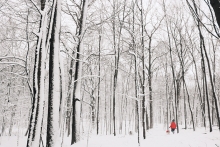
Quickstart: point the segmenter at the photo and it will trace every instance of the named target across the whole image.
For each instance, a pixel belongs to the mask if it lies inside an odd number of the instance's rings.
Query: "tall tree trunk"
[[[213,54],[213,61],[212,62],[213,72],[212,77],[213,75],[213,83],[215,90],[216,88],[216,75],[215,77],[216,73],[216,48],[214,44],[213,39],[210,41],[212,42]],[[212,101],[212,124],[214,124],[215,118],[215,109],[214,104],[215,106],[215,100],[213,95],[212,98],[213,96]]]
[[[110,105],[109,108],[109,130],[111,135],[112,133],[112,111],[113,113],[112,107],[112,103],[113,99],[112,101],[113,95],[113,80],[115,79],[112,78],[113,74],[114,70],[113,72],[112,66],[112,62],[111,64],[111,70],[110,74],[111,72],[110,77],[110,88],[111,94],[109,100]]]
[[[101,56],[100,58],[101,54],[101,37],[102,31],[100,31],[99,34],[99,58],[98,73],[98,93],[97,108],[97,118],[96,123],[97,121],[97,127],[96,125],[97,129],[97,136],[99,133],[99,107],[100,103],[99,105],[100,101],[100,84],[101,80],[100,76],[101,72],[100,69],[101,71],[100,67],[101,69]]]
[[[210,117],[210,107],[208,93],[207,82],[206,73],[204,61],[203,56],[202,58],[202,67],[204,82],[204,98],[206,98],[208,112],[208,116],[209,124],[210,132],[212,132],[211,115]],[[204,103],[205,105],[205,101],[204,99]]]
[[[59,65],[60,41],[60,37],[61,17],[61,0],[54,0],[53,5],[55,7],[51,21],[52,21],[52,29],[50,43],[49,65],[49,82],[48,103],[48,111],[47,128],[46,147],[60,147],[61,143],[59,139],[59,117],[60,97],[60,74]]]
[[[115,0],[113,3],[113,17],[114,15],[113,22],[113,46],[115,54],[115,66],[114,75],[113,79],[114,77],[113,84],[113,106],[112,104],[113,110],[113,133],[115,137],[116,135],[116,115],[115,111],[116,109],[115,105],[116,93],[117,82],[118,74],[118,64],[119,58],[118,54],[119,56],[119,51],[117,51],[116,44],[116,23],[115,25],[116,21],[115,23],[116,14],[114,13],[116,13],[115,6],[116,8],[115,4]]]
[[[202,103],[202,107],[204,114],[204,126],[206,129],[206,114],[205,116],[206,112],[206,93],[205,82],[203,70],[202,68],[202,91],[203,89],[202,93],[203,91]],[[201,61],[201,66],[203,66],[202,63]]]
[[[153,105],[152,90],[152,79],[151,64],[152,60],[151,62],[152,55],[151,57],[152,53],[151,52],[151,43],[152,39],[150,36],[149,40],[150,38],[149,42],[148,55],[149,59],[148,57],[148,67],[149,65],[148,70],[148,80],[149,96],[149,100],[150,116],[150,128],[153,128],[153,120],[154,122],[153,118],[154,120],[153,115]]]
[[[79,40],[77,48],[76,58],[75,65],[75,73],[74,80],[73,97],[72,106],[73,110],[72,117],[72,129],[71,144],[73,144],[79,141],[80,139],[80,100],[81,79],[82,75],[82,66],[83,56],[82,56],[84,48],[83,47],[83,36],[85,32],[85,25],[87,13],[88,4],[88,0],[83,0],[83,4],[82,9],[80,21]]]
[[[104,96],[105,100],[105,106],[104,110],[105,108],[104,118],[104,122],[106,126],[106,133],[105,133],[107,136],[108,132],[107,134],[108,130],[108,126],[107,115],[107,95],[106,97],[107,93],[107,79],[106,74],[104,78],[105,78],[105,83],[104,88],[105,86],[105,92]]]
[[[166,121],[167,131],[169,128],[169,105],[170,103],[168,94],[169,90],[168,79],[168,74],[167,67],[168,67],[167,63],[167,59],[166,57],[165,71],[165,78],[166,78],[165,82],[166,86],[166,102],[167,100],[166,109]]]
[[[139,122],[140,124],[139,120],[140,122],[139,113],[139,97],[138,95],[139,91],[138,76],[138,54],[135,42],[134,33],[135,35],[135,5],[133,1],[132,7],[133,6],[132,10],[133,14],[132,25],[132,46],[135,53],[134,52],[135,70],[135,80],[134,78],[135,82],[135,99],[136,97],[135,106],[135,121],[136,119],[135,126],[135,130],[137,131],[138,135],[138,143],[140,146],[140,129]]]
[[[138,61],[137,60],[137,55],[136,53],[135,55],[135,95],[136,101],[135,100],[136,114],[135,116],[137,117],[134,119],[138,120],[136,122],[136,128],[138,135],[138,142],[140,145],[140,135],[139,137],[140,133],[140,129],[139,122],[140,121],[139,118],[139,103],[138,105],[139,101],[138,92],[139,94],[138,86],[139,88],[138,82],[138,78],[137,73],[138,75],[137,64]],[[135,52],[137,53],[137,51]]]
[[[70,127],[71,125],[70,126],[71,120],[71,104],[72,88],[71,89],[73,82],[73,74],[74,60],[72,57],[70,60],[70,65],[68,75],[69,75],[68,80],[68,88],[67,97],[66,108],[67,106],[66,115],[66,124],[67,136],[69,136],[71,132],[70,133],[71,129]],[[74,51],[72,54],[73,58],[74,56]]]
[[[142,95],[142,122],[143,134],[143,138],[146,139],[146,130],[145,115],[145,106],[146,108],[145,103],[145,73],[146,75],[145,70],[145,53],[144,38],[144,24],[143,9],[143,4],[142,0],[141,1],[141,11],[140,9],[141,13],[141,36],[142,34],[141,40],[142,56],[142,81],[141,85],[143,97]]]
[[[60,119],[59,118],[60,128],[60,132],[61,130],[60,134],[63,135],[64,131],[65,121],[65,110],[66,106],[65,108],[66,96],[66,92],[65,85],[66,87],[65,76],[65,72],[64,67],[63,60],[60,56],[59,62],[60,60],[59,64],[60,68],[60,89],[61,87],[60,94],[60,109],[59,107],[60,115],[59,113]]]

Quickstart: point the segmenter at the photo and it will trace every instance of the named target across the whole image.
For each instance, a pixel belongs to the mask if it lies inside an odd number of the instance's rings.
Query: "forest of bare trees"
[[[37,147],[41,146],[54,147],[62,147],[64,137],[71,137],[69,144],[75,144],[83,138],[87,138],[91,133],[107,135],[129,134],[138,133],[137,143],[142,138],[146,139],[146,132],[157,124],[163,124],[166,129],[173,118],[177,122],[177,133],[181,133],[181,129],[191,129],[195,130],[199,127],[203,127],[212,132],[214,125],[220,129],[220,113],[219,109],[220,103],[220,77],[217,73],[220,73],[219,29],[220,25],[220,0],[182,0],[178,1],[164,0],[1,0],[0,5],[0,23],[1,27],[0,34],[0,97],[0,136],[20,135],[27,136],[26,147]]]

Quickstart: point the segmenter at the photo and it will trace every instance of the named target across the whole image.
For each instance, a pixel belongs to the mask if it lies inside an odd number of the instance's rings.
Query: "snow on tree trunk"
[[[76,56],[75,69],[74,84],[73,93],[72,110],[73,108],[72,119],[72,133],[71,144],[73,144],[79,141],[80,139],[80,109],[81,103],[80,105],[80,100],[81,92],[80,94],[81,85],[82,67],[83,55],[82,57],[83,51],[83,37],[85,30],[85,23],[87,14],[88,0],[83,0],[83,4],[81,17],[80,19],[81,23],[80,24],[79,39]]]
[[[59,62],[60,70],[60,78],[61,78],[60,82],[60,86],[61,90],[59,91],[61,91],[60,96],[61,96],[60,101],[60,109],[59,107],[60,115],[59,113],[60,117],[59,123],[60,122],[61,135],[64,129],[65,115],[65,110],[64,108],[66,95],[65,84],[65,75],[64,71],[65,73],[64,69],[63,58],[60,57],[60,64]]]
[[[59,115],[60,95],[60,81],[59,60],[59,56],[60,48],[59,50],[60,44],[60,33],[61,13],[61,0],[54,0],[53,5],[55,6],[54,15],[51,20],[52,21],[52,29],[50,43],[49,65],[49,80],[48,109],[47,129],[46,146],[49,147],[60,147],[59,132]]]
[[[40,26],[41,26],[40,31],[38,38],[37,46],[35,56],[34,78],[33,86],[34,92],[34,96],[33,101],[31,118],[30,123],[28,139],[27,143],[27,147],[38,147],[40,143],[41,134],[42,126],[43,113],[44,101],[44,92],[45,86],[44,88],[45,69],[45,65],[44,65],[46,57],[46,50],[47,22],[47,12],[46,14],[47,6],[45,9],[45,2],[42,1],[41,9],[42,11],[41,21]]]

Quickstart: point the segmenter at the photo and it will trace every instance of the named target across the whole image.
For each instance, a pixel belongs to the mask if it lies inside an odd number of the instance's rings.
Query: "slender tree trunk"
[[[188,100],[189,109],[191,114],[191,120],[193,125],[193,129],[195,132],[195,126],[193,114],[190,102],[190,98],[188,97],[190,97],[188,91],[185,80],[185,78],[183,78],[184,87],[184,91],[185,89],[187,94]]]
[[[145,70],[145,53],[144,38],[144,23],[143,10],[143,6],[142,2],[143,4],[142,0],[141,1],[141,35],[142,35],[141,39],[142,55],[142,82],[141,84],[143,97],[142,95],[142,120],[143,134],[143,138],[146,139],[146,130],[145,115],[145,106],[146,108],[145,103],[145,73],[146,75]]]
[[[169,92],[168,77],[167,65],[168,67],[167,63],[167,59],[166,57],[165,71],[166,84],[165,82],[166,86],[166,102],[167,100],[166,109],[167,109],[166,112],[166,121],[167,131],[169,128],[169,103],[170,105],[168,93]]]
[[[204,81],[204,87],[205,85],[204,89],[205,93],[204,91],[204,95],[206,99],[208,112],[208,116],[209,124],[210,132],[212,132],[211,115],[210,117],[210,107],[208,93],[207,83],[206,74],[205,66],[204,61],[202,56],[202,66]],[[205,100],[204,103],[205,105]]]
[[[185,129],[187,129],[187,116],[186,103],[185,91],[185,87],[183,82],[183,90],[184,104],[184,117],[185,125]]]
[[[113,89],[112,91],[113,87],[113,81],[114,79],[112,77],[113,73],[112,75],[113,70],[112,67],[112,62],[111,65],[111,71],[112,71],[110,75],[110,81],[111,79],[110,84],[110,88],[111,94],[109,100],[110,105],[109,110],[109,124],[110,134],[112,134],[112,110],[113,112],[112,107],[112,103],[113,99],[112,101],[113,95]]]
[[[149,96],[149,100],[150,116],[150,128],[153,128],[153,124],[154,120],[153,115],[153,105],[152,90],[152,80],[151,65],[152,60],[151,62],[152,55],[151,50],[151,43],[152,39],[150,36],[149,41],[148,56],[148,80]]]
[[[135,113],[136,111],[135,120],[136,118],[135,130],[137,130],[138,136],[138,143],[140,146],[140,129],[139,122],[140,124],[139,120],[140,122],[139,118],[140,120],[139,115],[139,97],[138,95],[139,91],[138,76],[138,63],[137,59],[138,54],[135,42],[134,34],[135,32],[135,5],[133,1],[133,6],[132,10],[133,12],[133,16],[132,33],[133,33],[132,38],[132,45],[133,49],[135,52],[134,56],[135,66],[134,64],[135,68],[135,72],[134,70],[135,74],[135,99],[136,97],[135,106],[136,110]]]
[[[59,107],[60,115],[59,113],[60,119],[59,118],[60,127],[60,132],[61,130],[60,134],[63,135],[65,123],[65,107],[66,97],[66,93],[65,84],[66,86],[65,78],[65,74],[63,60],[62,58],[59,59],[60,63],[59,61],[60,71],[60,89],[61,87],[60,94],[60,109]]]
[[[10,122],[9,127],[9,131],[8,135],[11,136],[13,125],[13,118],[15,114],[15,112],[11,112]]]
[[[206,93],[205,86],[205,82],[203,70],[202,68],[202,84],[203,92],[202,103],[202,107],[204,114],[204,126],[206,129],[206,114],[205,116],[206,112],[206,104],[205,106],[206,102]],[[202,63],[201,64],[202,66]]]
[[[213,83],[215,90],[216,88],[216,75],[215,77],[216,73],[216,50],[213,40],[210,41],[212,41],[213,53],[213,59],[212,63],[213,67]],[[214,108],[215,102],[214,96],[211,97],[213,97],[212,100],[212,124],[214,124],[215,118],[215,111],[214,113],[215,110],[215,106]]]
[[[101,54],[101,37],[102,31],[100,31],[99,34],[99,59],[98,74],[98,93],[97,108],[97,121],[96,119],[97,125],[97,136],[99,133],[99,110],[100,96],[100,84],[101,80],[100,75],[101,71],[100,67],[101,69],[101,56],[100,58]]]
[[[105,101],[105,106],[104,110],[105,108],[104,119],[106,127],[106,133],[105,133],[107,136],[108,132],[108,124],[107,117],[108,119],[107,114],[107,95],[106,97],[107,93],[107,78],[105,74],[105,87],[104,85],[105,89],[105,95],[104,93]]]
[[[113,17],[114,15],[113,22],[113,46],[115,54],[115,66],[114,75],[113,79],[114,77],[113,84],[113,133],[115,137],[116,135],[116,111],[115,113],[116,109],[115,105],[116,101],[115,103],[116,95],[117,80],[118,76],[118,69],[119,51],[117,51],[116,44],[116,23],[115,25],[116,21],[115,23],[116,19],[115,21],[116,13],[115,15],[116,11],[115,9],[116,5],[115,7],[115,1],[112,3],[114,3],[113,6]]]

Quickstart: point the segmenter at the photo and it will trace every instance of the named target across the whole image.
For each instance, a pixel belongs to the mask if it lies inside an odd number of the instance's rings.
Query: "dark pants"
[[[175,129],[175,128],[171,128],[171,133],[172,131],[174,135]]]

